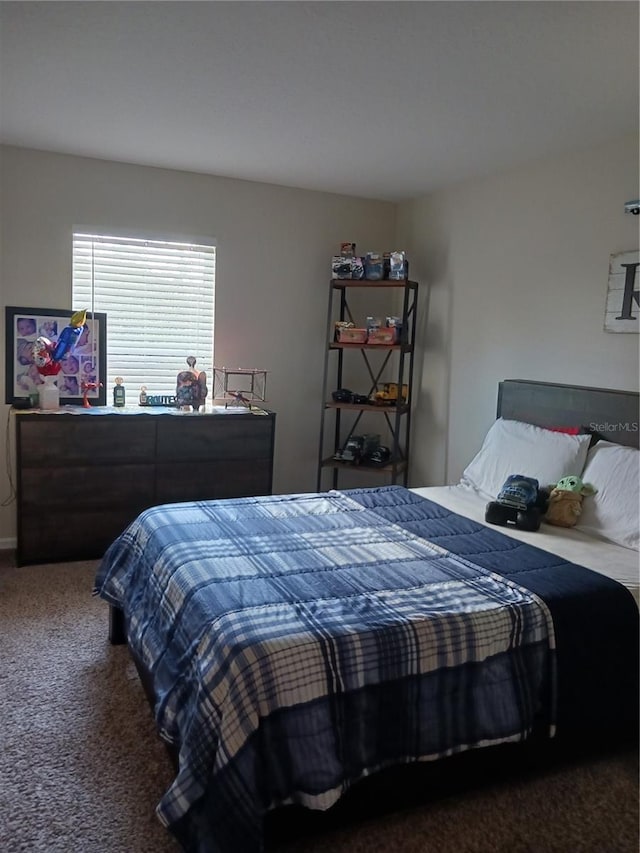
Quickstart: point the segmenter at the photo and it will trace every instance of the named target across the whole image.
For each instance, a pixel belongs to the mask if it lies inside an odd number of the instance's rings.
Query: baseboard
[[[15,567],[16,563],[16,541],[13,539],[0,539],[0,568],[3,569],[9,567]]]

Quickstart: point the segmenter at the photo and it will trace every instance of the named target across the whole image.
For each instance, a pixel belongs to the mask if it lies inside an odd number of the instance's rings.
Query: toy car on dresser
[[[539,529],[542,517],[547,507],[549,495],[548,490],[540,488],[538,480],[521,474],[515,474],[508,477],[496,499],[487,504],[485,512],[485,522],[503,526],[512,525],[522,530],[535,531]]]

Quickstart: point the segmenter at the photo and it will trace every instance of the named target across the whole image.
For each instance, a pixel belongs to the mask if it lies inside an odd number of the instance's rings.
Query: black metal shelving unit
[[[384,474],[393,485],[401,481],[406,487],[408,479],[409,449],[416,319],[417,313],[418,282],[410,280],[349,280],[331,279],[327,317],[328,344],[325,351],[322,406],[317,475],[317,491],[322,491],[325,471],[330,471],[332,488],[337,488],[341,471],[356,471],[363,474]],[[393,344],[341,343],[334,340],[335,320],[355,322],[348,300],[349,292],[365,288],[395,291],[402,290],[402,332],[400,341]],[[331,391],[343,387],[345,360],[350,352],[359,352],[364,362],[371,384],[367,397],[372,396],[386,382],[395,381],[400,389],[406,384],[408,392],[405,402],[392,406],[335,402],[331,398]],[[334,459],[335,455],[356,431],[364,414],[370,413],[384,419],[389,430],[391,457],[386,465],[351,464]],[[326,442],[333,417],[333,437],[331,454],[327,455]]]

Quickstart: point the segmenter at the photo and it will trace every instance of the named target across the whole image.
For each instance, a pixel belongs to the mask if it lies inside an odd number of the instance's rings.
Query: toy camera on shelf
[[[547,490],[540,489],[538,480],[519,474],[508,476],[496,500],[487,504],[485,512],[485,522],[505,526],[510,525],[522,530],[535,531],[539,529],[542,517],[546,509],[549,495]]]

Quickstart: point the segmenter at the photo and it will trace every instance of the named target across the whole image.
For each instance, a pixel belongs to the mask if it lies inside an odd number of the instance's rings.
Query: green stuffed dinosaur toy
[[[571,527],[575,525],[582,511],[582,497],[595,494],[596,490],[591,484],[584,483],[578,475],[569,475],[559,480],[555,486],[551,487],[545,521],[554,525],[566,527]]]

